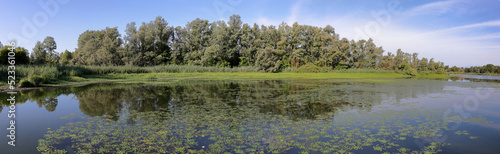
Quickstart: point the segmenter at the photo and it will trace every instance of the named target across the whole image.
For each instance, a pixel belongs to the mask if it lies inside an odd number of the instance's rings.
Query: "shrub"
[[[43,83],[44,79],[41,77],[37,75],[32,75],[34,76],[31,76],[29,80],[30,80],[31,83],[35,86],[40,86],[41,83]]]
[[[20,87],[32,87],[35,85],[32,83],[27,79],[21,79],[20,83],[19,84]]]
[[[317,73],[321,71],[321,68],[317,66],[312,63],[307,63],[307,64],[302,66],[297,69],[297,72],[300,73]]]
[[[416,76],[417,74],[417,70],[413,68],[408,68],[410,69],[406,69],[405,72],[406,75]]]
[[[295,72],[298,70],[296,68],[288,67],[283,69],[282,68],[281,72]]]

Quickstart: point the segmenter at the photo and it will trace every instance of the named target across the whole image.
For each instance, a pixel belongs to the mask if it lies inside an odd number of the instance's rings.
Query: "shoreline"
[[[157,81],[180,80],[196,80],[211,79],[215,80],[226,79],[231,79],[235,80],[240,79],[262,79],[266,80],[271,79],[345,79],[360,79],[369,81],[371,79],[393,79],[416,78],[444,78],[451,77],[451,75],[439,75],[435,74],[429,75],[422,75],[412,76],[394,73],[273,73],[239,72],[227,73],[210,72],[206,73],[147,73],[125,74],[117,74],[95,75],[81,76],[83,77],[74,76],[63,79],[56,80],[51,83],[43,84],[38,87],[22,87],[11,90],[4,86],[0,87],[0,92],[34,90],[82,85],[118,82],[152,82]]]

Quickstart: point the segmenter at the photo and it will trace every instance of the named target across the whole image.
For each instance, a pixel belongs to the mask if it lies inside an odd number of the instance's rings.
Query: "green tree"
[[[208,20],[203,20],[198,18],[187,24],[185,29],[179,30],[180,34],[185,36],[180,36],[183,38],[182,42],[185,50],[179,53],[185,53],[185,58],[188,62],[188,64],[195,65],[203,65],[202,60],[203,55],[204,55],[207,48],[210,44],[212,32],[211,25]]]
[[[201,56],[194,52],[188,52],[189,48],[187,35],[187,31],[186,28],[182,28],[181,26],[178,26],[174,28],[174,30],[172,38],[172,42],[171,49],[172,47],[171,56],[171,63],[174,64],[180,64],[197,65],[201,65],[200,62]],[[199,54],[202,55],[202,53]]]
[[[47,52],[42,42],[39,41],[38,40],[33,49],[33,52],[30,57],[31,62],[34,64],[45,64],[46,62]]]
[[[453,72],[458,72],[459,70],[460,69],[456,66],[454,66],[450,68],[450,71]]]
[[[18,65],[29,64],[29,61],[28,52],[25,48],[19,47],[18,47],[13,50],[15,54],[15,65]],[[0,48],[0,64],[3,65],[10,65],[9,61],[8,60],[10,49],[8,49],[12,47],[8,46],[2,46],[4,47]]]
[[[44,40],[42,44],[43,47],[46,52],[46,56],[45,61],[46,64],[57,64],[60,58],[58,53],[55,51],[57,48],[57,44],[52,36],[47,36]]]
[[[259,49],[258,52],[256,63],[256,67],[260,68],[258,69],[264,72],[278,72],[280,67],[281,62],[282,61],[278,58],[281,53],[279,53],[279,51],[271,49],[272,48],[267,48],[263,49]]]
[[[241,18],[239,15],[233,15],[229,18],[227,30],[226,31],[228,36],[229,36],[227,44],[227,50],[226,52],[227,56],[225,56],[230,64],[231,67],[239,65],[240,61],[239,56],[240,58],[240,48],[241,32],[242,23]]]
[[[428,59],[426,58],[422,58],[419,63],[418,70],[421,71],[427,71],[428,69]]]
[[[114,66],[122,64],[122,62],[119,54],[119,50],[122,43],[117,27],[111,28],[107,27],[106,29],[97,31],[93,30],[88,30],[81,34],[78,41],[78,47],[76,50],[76,55],[73,60],[73,63],[77,64],[90,65],[112,65]]]
[[[165,64],[169,62],[171,55],[171,49],[169,43],[173,33],[173,28],[168,25],[167,21],[160,16],[159,16],[153,21],[148,22],[150,23],[143,22],[138,31],[135,26],[135,22],[128,24],[126,30],[125,29],[126,34],[124,38],[125,40],[125,48],[123,51],[121,58],[123,62],[129,65],[146,66],[152,66],[161,64]]]
[[[240,55],[240,66],[253,66],[255,63],[255,58],[257,50],[257,44],[255,41],[259,35],[260,31],[259,27],[255,24],[253,28],[248,25],[249,24],[244,24],[242,28],[242,32],[240,44],[241,44]]]
[[[66,50],[62,53],[61,54],[60,58],[61,56],[61,58],[59,62],[60,64],[64,64],[65,65],[70,64],[71,60],[73,59],[73,55],[70,51]]]

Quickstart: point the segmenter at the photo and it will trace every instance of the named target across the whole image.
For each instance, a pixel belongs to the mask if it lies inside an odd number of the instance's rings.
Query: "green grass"
[[[235,68],[221,67],[188,66],[172,65],[145,67],[115,66],[71,66],[66,65],[44,66],[30,66],[22,65],[16,67],[16,79],[18,83],[22,79],[29,80],[41,77],[42,82],[41,86],[53,86],[80,83],[111,81],[119,81],[121,82],[135,80],[146,81],[172,79],[363,79],[365,80],[370,79],[374,82],[381,82],[384,80],[372,80],[375,79],[383,79],[406,78],[413,77],[408,75],[400,74],[388,70],[370,69],[355,69],[337,70],[319,71],[324,73],[309,73],[305,72],[301,73],[294,69],[287,69],[280,73],[265,73],[259,72],[257,68],[251,67],[239,67]],[[416,78],[445,78],[449,75],[424,74],[419,74]],[[0,67],[0,76],[7,76],[7,67]],[[0,87],[7,87],[6,79],[1,79]]]
[[[392,79],[410,77],[406,75],[393,73],[392,74],[368,73],[271,73],[249,72],[236,72],[232,73],[210,72],[205,73],[158,73],[116,74],[94,75],[90,75],[82,77],[66,77],[48,84],[44,84],[43,86],[53,86],[76,83],[97,82],[107,81],[124,82],[136,81],[143,82],[141,81],[168,80],[175,80],[198,79],[223,80],[226,79],[361,79],[373,82],[379,82],[390,81],[382,79]]]

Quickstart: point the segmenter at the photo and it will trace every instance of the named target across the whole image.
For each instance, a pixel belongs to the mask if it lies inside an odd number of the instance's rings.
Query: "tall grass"
[[[33,65],[18,65],[15,70],[16,76],[16,80],[18,81],[23,78],[30,78],[34,76],[42,78],[44,83],[46,83],[60,79],[61,77],[74,76],[96,75],[113,74],[121,74],[144,73],[193,73],[216,72],[258,72],[259,70],[254,67],[237,67],[233,68],[225,67],[210,67],[198,66],[176,65],[169,65],[148,67],[126,66],[88,66],[66,65],[39,65],[41,66]],[[0,67],[0,76],[6,77],[1,79],[1,81],[7,81],[8,72],[7,67]]]
[[[22,79],[27,80],[32,82],[36,81],[40,81],[44,83],[52,83],[66,77],[75,76],[83,77],[87,75],[125,74],[154,73],[203,73],[212,72],[216,73],[233,72],[260,72],[258,68],[252,67],[236,67],[232,68],[226,67],[214,67],[179,65],[168,65],[147,67],[125,66],[88,66],[66,65],[54,65],[50,66],[46,65],[18,65],[15,70],[17,83]],[[357,69],[335,70],[323,68],[318,68],[313,71],[308,68],[304,67],[299,69],[293,68],[287,68],[282,70],[282,72],[315,73],[319,72],[328,73],[393,73],[395,72],[390,70],[368,69]],[[0,81],[5,82],[7,81],[8,72],[7,67],[0,67],[0,76],[3,76]]]

